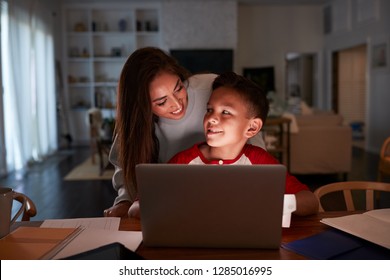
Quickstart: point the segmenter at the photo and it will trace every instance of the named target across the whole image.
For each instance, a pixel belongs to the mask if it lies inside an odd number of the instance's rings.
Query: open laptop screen
[[[282,165],[192,165],[170,164],[141,164],[136,167],[137,183],[139,191],[142,230],[144,245],[149,246],[235,248],[278,248],[280,244],[283,204],[285,185],[286,168]]]

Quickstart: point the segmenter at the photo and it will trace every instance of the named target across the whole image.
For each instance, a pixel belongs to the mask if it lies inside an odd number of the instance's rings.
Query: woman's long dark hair
[[[178,64],[176,60],[160,49],[152,47],[146,47],[137,50],[131,54],[125,63],[121,72],[118,86],[117,103],[117,113],[115,129],[116,136],[117,134],[119,162],[123,170],[124,184],[131,198],[134,199],[137,194],[135,167],[137,163],[154,163],[158,161],[159,147],[159,143],[155,133],[155,124],[159,118],[153,114],[152,111],[149,89],[150,84],[159,73],[164,72],[175,74],[184,82],[190,74],[185,69]]]

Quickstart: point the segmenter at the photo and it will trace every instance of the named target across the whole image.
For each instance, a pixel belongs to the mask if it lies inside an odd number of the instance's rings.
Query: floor
[[[15,191],[23,193],[27,195],[33,200],[36,205],[38,214],[30,220],[37,220],[86,217],[101,217],[103,214],[103,210],[111,206],[116,196],[116,192],[112,187],[111,180],[71,181],[64,181],[63,179],[72,169],[90,156],[90,152],[89,147],[80,147],[61,151],[41,163],[31,166],[25,174],[12,174],[5,178],[0,179],[0,185],[12,187]]]
[[[29,196],[35,203],[39,213],[31,220],[37,220],[84,217],[98,217],[102,216],[103,210],[111,206],[117,193],[114,191],[110,180],[74,181],[64,181],[63,177],[77,165],[89,157],[90,152],[88,147],[80,147],[61,151],[42,162],[31,166],[28,171],[23,174],[12,174],[4,178],[0,178],[0,185],[12,187],[16,191],[21,192]],[[348,180],[370,180],[375,181],[377,175],[378,155],[365,152],[362,148],[353,147],[353,155],[352,170],[348,175]],[[307,175],[296,177],[304,183],[305,183],[313,190],[322,185],[341,180],[341,176],[335,175]],[[326,202],[329,210],[337,210],[343,202],[341,197],[336,196],[331,198]],[[390,207],[390,197],[381,198],[381,207]]]

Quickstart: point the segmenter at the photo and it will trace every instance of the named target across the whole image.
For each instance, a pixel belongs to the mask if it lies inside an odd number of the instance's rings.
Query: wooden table
[[[200,259],[204,260],[211,259],[266,259],[270,260],[287,259],[306,259],[305,257],[282,248],[276,250],[264,249],[221,249],[199,248],[165,248],[145,247],[142,243],[136,252],[146,259],[160,260],[165,259],[195,259],[193,260]],[[282,232],[282,243],[288,243],[292,241],[304,238],[321,232],[331,228],[330,227],[321,223],[320,220],[325,217],[337,217],[354,213],[348,212],[325,212],[320,214],[305,217],[293,216],[290,228],[284,228]],[[128,219],[122,219],[120,225],[120,230],[133,231],[140,231],[141,227],[140,220],[132,218]]]
[[[306,259],[305,257],[282,248],[274,250],[270,249],[224,249],[202,248],[166,248],[146,247],[141,243],[136,252],[146,259],[155,260],[162,260],[166,259],[171,260],[211,260],[215,259],[224,260],[233,259],[242,260],[254,260],[259,259],[269,260],[290,259],[301,260]],[[343,211],[341,212],[331,211],[305,217],[292,216],[291,227],[282,229],[282,243],[287,243],[317,234],[331,228],[319,221],[323,218],[344,216],[346,215],[360,213],[362,212],[351,212]],[[132,218],[121,219],[119,230],[126,231],[141,231],[140,219]],[[18,222],[11,226],[11,231],[20,226],[40,226],[41,221],[33,221],[31,222]]]

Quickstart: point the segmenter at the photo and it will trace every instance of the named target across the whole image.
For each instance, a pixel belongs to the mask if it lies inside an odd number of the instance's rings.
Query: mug
[[[26,202],[27,202],[26,198],[23,194],[15,192],[12,188],[4,187],[0,187],[0,238],[6,236],[10,231],[10,227],[23,212],[26,206]],[[12,205],[14,199],[19,199],[17,200],[22,201],[19,209],[11,220]]]

